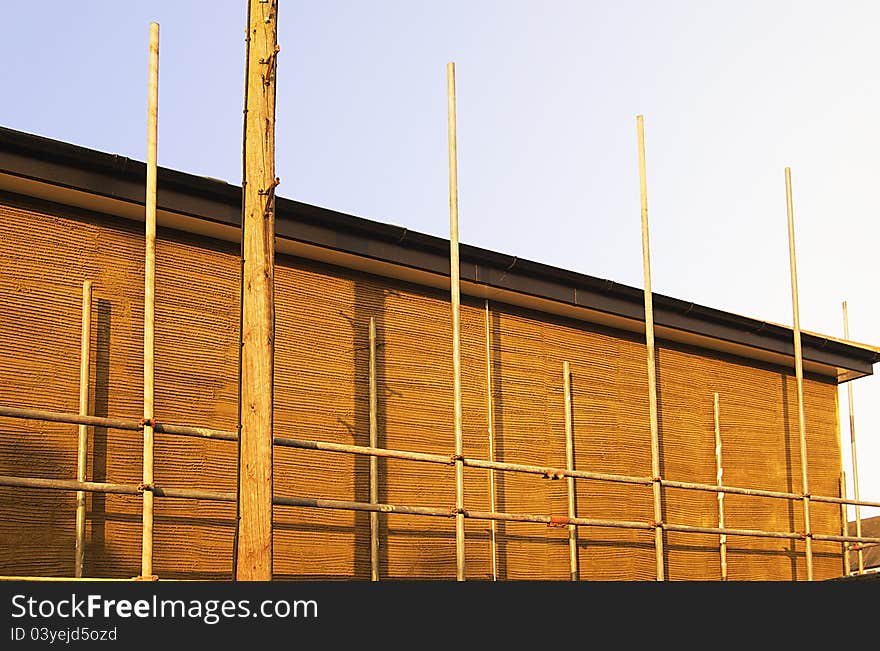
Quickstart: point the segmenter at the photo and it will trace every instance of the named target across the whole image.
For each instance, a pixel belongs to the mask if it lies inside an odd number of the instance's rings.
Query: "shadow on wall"
[[[2,573],[73,577],[75,537],[75,493],[71,491],[51,491],[28,489],[33,492],[35,497],[41,504],[38,528],[30,530],[29,535],[22,531],[18,533],[19,539],[7,542],[11,547],[36,550],[41,538],[46,540],[46,549],[50,556],[40,560],[40,570],[9,568]],[[35,428],[31,435],[17,436],[15,453],[23,459],[38,458],[42,476],[73,479],[76,475],[75,461],[71,476],[71,468],[65,460],[76,459],[76,425],[68,426],[72,438],[55,450],[46,450],[46,440],[40,434],[42,426],[38,421],[30,421],[30,426]],[[98,300],[94,310],[97,325],[93,350],[95,369],[90,397],[92,402],[90,414],[107,417],[111,310],[109,300]],[[84,576],[96,576],[107,568],[104,524],[105,494],[87,492],[85,561],[83,570]],[[92,456],[87,463],[87,480],[106,481],[106,452],[107,430],[103,428],[89,428],[89,435],[93,441]],[[7,499],[14,504],[21,500],[20,489],[11,489]],[[34,474],[25,472],[19,466],[9,474]],[[34,446],[31,452],[20,450],[22,446]],[[56,553],[68,547],[70,555]],[[96,560],[98,556],[102,557],[99,570]],[[14,522],[7,522],[6,527],[15,527]]]
[[[658,448],[659,474],[661,478],[666,478],[666,470],[664,446],[664,431],[662,413],[663,413],[661,360],[662,352],[660,346],[655,346],[655,370],[656,402],[658,429]],[[670,571],[669,564],[669,545],[668,534],[667,530],[661,530],[661,543],[663,547],[663,557],[662,557],[664,577],[668,580]],[[660,505],[661,521],[666,524],[669,520],[665,495],[665,491],[660,489]],[[646,387],[649,392],[650,387]]]
[[[503,413],[504,403],[502,387],[501,322],[499,313],[493,309],[490,302],[489,353],[492,357],[489,363],[492,374],[492,385],[489,389],[492,398],[494,451],[495,461],[504,462],[504,430],[503,419],[497,417]],[[504,521],[496,521],[496,558],[497,580],[507,580],[508,554],[507,543],[511,539]],[[506,512],[507,498],[505,487],[506,472],[494,472],[496,511],[501,512]]]
[[[112,305],[108,299],[97,299],[95,307],[96,312],[94,391],[92,414],[101,417],[109,417],[109,408],[112,314]],[[103,559],[101,563],[104,567],[108,567],[106,532],[106,493],[90,493],[91,506],[87,514],[90,532],[85,545],[85,556],[83,572],[86,576],[99,576],[96,559]],[[91,463],[87,469],[87,475],[92,481],[101,482],[107,481],[107,444],[108,430],[104,427],[93,427],[91,433],[93,442]]]
[[[794,491],[794,480],[793,473],[794,465],[791,435],[792,435],[789,420],[787,375],[781,372],[780,376],[782,397],[783,419],[783,432],[786,466],[786,485],[785,490],[790,493]],[[797,560],[798,556],[795,539],[789,539],[787,556],[789,557],[791,580],[797,580],[798,576]],[[788,525],[789,531],[795,531],[795,504],[793,500],[785,499],[788,515]]]
[[[377,447],[386,447],[386,415],[383,394],[385,390],[384,335],[384,311],[386,290],[374,283],[354,281],[354,311],[352,321],[352,344],[354,348],[355,381],[352,386],[355,411],[353,433],[355,445],[370,446],[370,397],[369,374],[370,353],[369,338],[369,323],[371,317],[375,319],[376,335]],[[370,512],[355,511],[353,562],[355,579],[371,580],[371,560],[369,551],[365,554],[357,550],[370,550]],[[388,537],[387,518],[379,517],[379,577],[387,576],[387,541]],[[386,460],[379,457],[377,465],[378,501],[387,503]],[[354,456],[354,467],[355,477],[369,478],[371,457],[359,454]],[[355,482],[355,502],[370,502],[370,484],[369,479]]]
[[[0,490],[0,510],[6,519],[0,519],[0,575],[35,575],[68,577],[73,575],[74,555],[74,524],[76,504],[74,492],[3,486]],[[29,476],[53,478],[70,478],[71,449],[62,441],[49,442],[44,435],[43,423],[32,420],[4,420],[0,431],[5,441],[16,437],[10,453],[5,454],[0,469],[0,474],[16,476]],[[59,554],[69,549],[70,554],[59,558]],[[33,403],[14,406],[34,408]],[[32,466],[28,460],[37,460]]]

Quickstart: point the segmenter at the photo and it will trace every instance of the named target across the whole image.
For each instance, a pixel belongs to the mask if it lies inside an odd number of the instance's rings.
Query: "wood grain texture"
[[[237,580],[264,581],[272,579],[273,411],[273,380],[275,321],[274,286],[275,135],[274,131],[275,105],[277,1],[250,0],[248,12],[247,82],[245,116],[242,270],[242,313],[240,410],[241,420],[239,474],[239,529],[237,543]]]
[[[376,356],[378,442],[384,447],[449,454],[452,405],[449,297],[445,293],[280,255],[276,265],[275,434],[363,445],[369,444],[369,319],[374,316],[381,343]],[[93,279],[91,414],[135,418],[142,408],[142,232],[137,224],[75,210],[5,198],[0,219],[0,403],[76,412],[82,279]],[[486,364],[491,364],[494,450],[497,460],[565,467],[564,393],[560,371],[565,360],[571,365],[574,468],[646,476],[652,468],[644,342],[636,336],[492,303],[487,360],[484,304],[464,298],[461,311],[463,451],[467,457],[488,458]],[[664,478],[715,482],[713,392],[720,394],[725,478],[730,485],[797,492],[800,483],[796,383],[791,371],[657,340],[657,369],[660,451]],[[160,422],[236,428],[239,262],[237,246],[159,229],[156,310],[156,417]],[[370,580],[370,526],[368,513],[274,507],[274,579]],[[69,575],[74,543],[75,493],[0,488],[0,574]],[[231,578],[235,504],[156,499],[153,572],[164,578]],[[380,570],[383,579],[455,579],[455,520],[388,514],[379,518]],[[140,566],[141,504],[137,496],[88,495],[84,575],[135,577]],[[279,447],[274,458],[275,494],[369,501],[369,458]],[[76,426],[0,418],[0,473],[62,478],[76,477]],[[532,523],[497,523],[497,578],[570,580],[568,531]],[[159,485],[235,491],[235,444],[158,435],[155,447],[155,479]],[[655,572],[653,532],[589,527],[578,530],[579,575],[586,580],[654,580]],[[837,495],[841,460],[836,431],[836,387],[807,375],[804,382],[811,488],[814,494]],[[455,505],[454,467],[379,458],[379,502],[451,508]],[[803,544],[784,540],[727,536],[729,580],[806,578]],[[88,480],[140,483],[141,449],[139,434],[97,428],[90,432]],[[577,481],[578,516],[648,521],[654,512],[651,487]],[[566,515],[567,482],[496,471],[497,510]],[[668,580],[718,580],[721,575],[718,535],[667,533],[664,550]],[[800,503],[727,494],[724,519],[729,527],[795,530],[803,527]],[[664,489],[665,521],[715,527],[718,498],[711,493]],[[469,578],[492,578],[491,527],[488,521],[465,520]],[[839,576],[843,565],[839,543],[813,543],[815,579]],[[469,508],[489,510],[486,470],[464,468],[465,502]],[[813,531],[837,535],[841,525],[838,505],[812,503]]]

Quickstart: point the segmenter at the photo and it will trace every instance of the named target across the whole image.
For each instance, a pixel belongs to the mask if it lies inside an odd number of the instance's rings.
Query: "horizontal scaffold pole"
[[[113,483],[7,476],[0,476],[0,486],[41,489],[135,495],[148,491],[156,497],[229,502],[236,502],[235,492],[226,492]],[[454,518],[459,511],[453,508],[410,506],[316,498],[285,496],[273,496],[273,505],[284,506],[436,517]],[[569,526],[651,530],[656,529],[658,523],[609,519],[601,519],[531,514],[483,511],[465,509],[463,516],[471,519],[536,523],[565,528]],[[723,528],[660,523],[663,530],[715,535],[722,534],[739,536],[796,539],[805,539],[805,534],[797,532],[779,532],[745,529]],[[812,534],[812,539],[834,542],[880,543],[880,537],[864,537]]]
[[[283,437],[274,437],[274,446],[389,458],[448,465],[453,465],[455,460],[450,456],[446,455]],[[570,477],[577,479],[644,485],[655,483],[650,477],[644,477],[557,468],[535,465],[466,458],[460,459],[465,467],[539,475],[551,479]],[[42,421],[82,424],[128,431],[139,431],[144,426],[137,420],[88,416],[82,416],[78,414],[0,406],[0,416]],[[666,487],[700,491],[793,500],[803,500],[803,494],[741,487],[659,479],[659,483]],[[155,423],[153,430],[157,433],[214,440],[237,441],[237,434],[232,431],[192,426]],[[837,504],[857,504],[863,506],[880,508],[880,502],[848,499],[830,496],[810,495],[810,501]]]

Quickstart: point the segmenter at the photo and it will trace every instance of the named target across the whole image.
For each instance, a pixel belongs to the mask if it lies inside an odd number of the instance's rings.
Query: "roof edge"
[[[280,197],[276,201],[276,236],[442,276],[449,277],[449,240],[408,229]],[[0,173],[37,185],[46,184],[135,206],[143,205],[146,167],[144,162],[6,128],[0,126]],[[643,289],[466,244],[460,244],[461,280],[505,292],[517,292],[644,323],[644,296]],[[731,313],[654,292],[653,303],[657,326],[793,357],[793,333],[790,327]],[[161,210],[240,230],[241,188],[220,180],[159,167],[157,204]],[[802,330],[803,358],[838,369],[838,382],[873,373],[873,364],[880,360],[880,348]],[[39,194],[31,189],[23,193]]]

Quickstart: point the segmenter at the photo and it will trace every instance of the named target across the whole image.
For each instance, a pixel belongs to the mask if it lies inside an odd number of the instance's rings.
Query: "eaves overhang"
[[[280,197],[276,201],[276,251],[441,289],[449,289],[449,240]],[[131,219],[143,221],[146,166],[142,162],[0,127],[0,191]],[[644,294],[639,288],[464,244],[460,246],[462,293],[633,332],[644,332]],[[652,296],[656,337],[779,365],[792,367],[794,352],[792,328],[719,310],[656,293]],[[241,187],[219,180],[159,167],[157,198],[158,225],[234,242],[239,241],[241,214]],[[880,356],[879,347],[802,331],[803,369],[842,382],[871,374]]]

